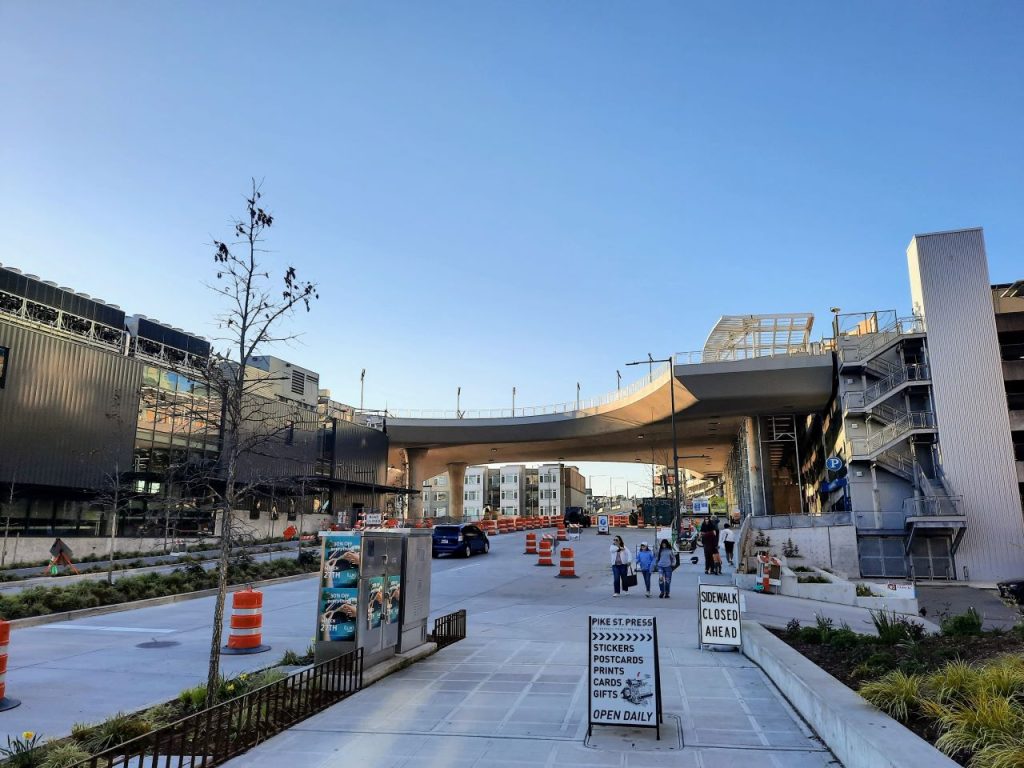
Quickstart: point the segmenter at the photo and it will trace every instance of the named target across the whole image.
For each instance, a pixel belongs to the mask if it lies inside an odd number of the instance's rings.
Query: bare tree
[[[252,487],[239,478],[240,461],[271,441],[290,425],[281,422],[279,409],[273,409],[274,403],[261,395],[266,381],[247,376],[247,363],[265,347],[294,340],[295,336],[282,332],[281,325],[299,309],[310,310],[312,300],[319,298],[315,282],[299,280],[295,266],[286,266],[280,278],[274,279],[261,263],[267,252],[262,246],[264,235],[274,222],[273,216],[262,207],[260,185],[253,179],[243,218],[234,220],[233,242],[213,240],[217,281],[209,286],[224,303],[217,320],[222,333],[220,340],[230,345],[226,359],[212,360],[208,372],[211,390],[220,398],[222,418],[219,481],[215,486],[220,516],[220,552],[217,595],[213,620],[207,687],[207,705],[213,705],[218,686],[223,617],[234,532],[233,512]]]

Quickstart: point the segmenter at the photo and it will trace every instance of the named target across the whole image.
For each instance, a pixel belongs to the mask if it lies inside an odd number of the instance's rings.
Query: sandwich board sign
[[[699,644],[702,649],[705,644],[741,647],[741,629],[739,587],[699,583],[698,610],[698,622]]]
[[[589,616],[588,711],[588,736],[592,731],[593,725],[609,725],[656,728],[659,741],[662,714],[656,618],[652,616],[622,615]]]
[[[598,515],[597,520],[598,534],[609,534],[609,515]]]

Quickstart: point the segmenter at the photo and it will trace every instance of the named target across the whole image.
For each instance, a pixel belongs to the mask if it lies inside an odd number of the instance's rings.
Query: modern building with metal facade
[[[142,316],[127,317],[119,308],[0,265],[0,506],[6,535],[20,538],[24,556],[34,551],[27,540],[39,536],[48,546],[53,537],[106,537],[111,529],[113,488],[117,489],[118,536],[147,539],[188,537],[217,530],[211,490],[221,476],[218,461],[223,438],[221,406],[202,370],[210,363],[210,344],[199,337]],[[256,385],[247,397],[247,410],[260,416],[244,424],[243,435],[259,447],[241,456],[238,478],[251,491],[238,514],[255,536],[280,534],[291,520],[316,530],[333,521],[353,522],[361,510],[380,508],[386,495],[404,490],[387,487],[388,438],[383,431],[353,422],[354,409],[331,401],[315,373],[275,358],[249,360],[246,377]]]

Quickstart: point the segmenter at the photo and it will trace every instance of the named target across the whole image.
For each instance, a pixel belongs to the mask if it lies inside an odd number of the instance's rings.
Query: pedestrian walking
[[[654,554],[649,548],[647,542],[642,542],[639,550],[636,556],[636,567],[640,572],[644,580],[646,591],[646,597],[651,598],[651,573],[654,562]]]
[[[654,564],[659,575],[659,588],[660,592],[659,597],[666,599],[670,597],[670,591],[672,572],[678,563],[678,556],[668,539],[662,539],[656,554]]]
[[[715,556],[718,555],[719,539],[719,532],[711,521],[707,520],[701,525],[701,541],[704,552],[705,564],[705,574],[715,574],[719,572],[719,566],[715,561]]]
[[[727,561],[730,565],[734,565],[733,560],[733,555],[735,540],[735,533],[728,522],[726,523],[721,534],[721,539],[724,545]]]
[[[628,587],[625,583],[630,563],[632,562],[632,553],[625,545],[621,537],[616,534],[610,546],[610,557],[613,575],[613,596],[619,596],[621,587],[622,591],[628,591]]]

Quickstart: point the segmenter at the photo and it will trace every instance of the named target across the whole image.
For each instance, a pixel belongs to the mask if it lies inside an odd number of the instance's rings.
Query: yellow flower
[[[233,683],[229,683],[226,687],[227,691],[229,691],[229,692],[234,690],[234,685]]]
[[[24,741],[30,741],[35,738],[35,733],[31,731],[26,731],[21,734]]]

